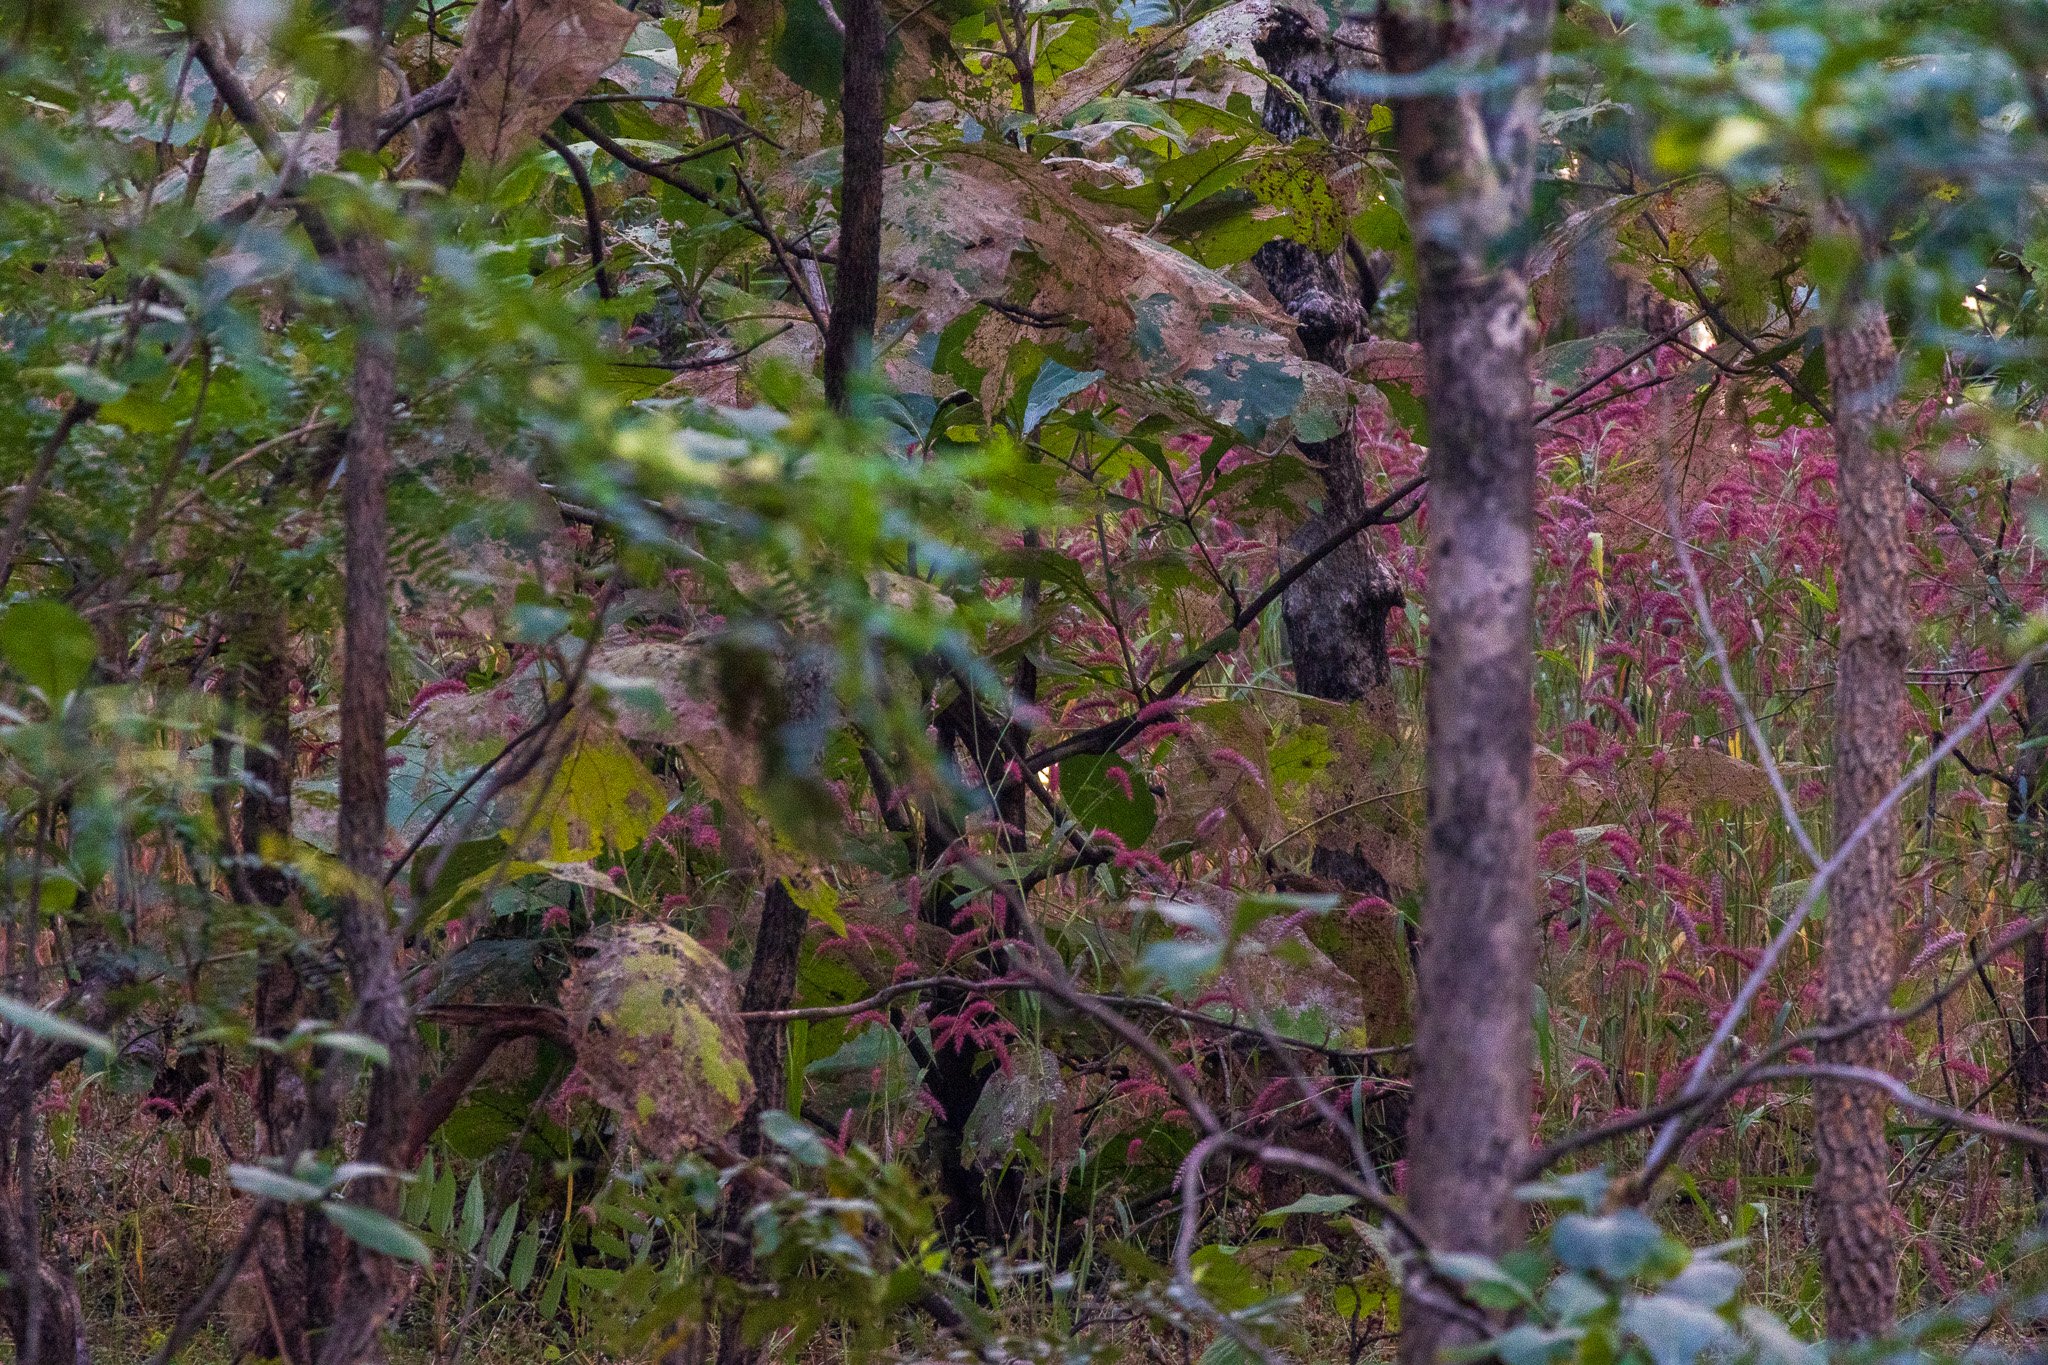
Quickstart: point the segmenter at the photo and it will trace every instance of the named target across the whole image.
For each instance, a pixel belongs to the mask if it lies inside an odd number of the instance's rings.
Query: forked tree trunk
[[[1840,640],[1837,670],[1833,803],[1838,846],[1871,812],[1900,777],[1905,715],[1904,671],[1908,641],[1905,474],[1894,454],[1879,449],[1878,431],[1897,382],[1897,361],[1884,311],[1878,301],[1858,297],[1837,309],[1825,332],[1826,356],[1834,391],[1840,550]],[[1893,1155],[1885,1134],[1886,1103],[1873,1088],[1816,1084],[1817,1205],[1827,1329],[1836,1340],[1880,1335],[1893,1324],[1897,1296],[1897,1251],[1892,1227],[1888,1180]],[[1893,897],[1900,841],[1897,819],[1887,815],[1853,851],[1831,884],[1823,954],[1823,1023],[1838,1023],[1886,1008],[1896,975]],[[1824,1061],[1869,1066],[1881,1063],[1882,1031],[1867,1030],[1822,1048]]]
[[[1513,1192],[1528,1139],[1532,1047],[1530,1017],[1536,937],[1533,772],[1532,616],[1534,451],[1531,417],[1529,290],[1510,246],[1529,210],[1537,111],[1554,0],[1477,0],[1448,4],[1407,2],[1381,9],[1382,50],[1396,79],[1431,71],[1435,88],[1395,103],[1396,130],[1417,262],[1417,319],[1431,432],[1427,537],[1427,841],[1406,1194],[1420,1230],[1436,1250],[1500,1254],[1520,1238],[1521,1222]],[[1466,1343],[1464,1329],[1416,1301],[1404,1304],[1399,1355],[1406,1365],[1431,1365],[1442,1349]]]

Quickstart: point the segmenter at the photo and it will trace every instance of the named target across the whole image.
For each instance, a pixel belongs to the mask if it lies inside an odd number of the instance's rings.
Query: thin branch
[[[53,470],[57,457],[77,426],[98,412],[98,403],[75,398],[61,416],[57,426],[45,442],[29,475],[10,505],[4,530],[0,530],[0,591],[4,591],[10,579],[25,536],[33,506]]]
[[[1975,979],[1984,966],[2048,926],[2048,913],[2015,924],[1983,951],[1973,954],[1971,962],[1914,1003],[1831,1025],[1816,1026],[1779,1039],[1750,1062],[1704,1092],[1692,1095],[1683,1092],[1665,1101],[1553,1141],[1529,1157],[1524,1171],[1532,1180],[1568,1156],[1689,1112],[1695,1115],[1694,1129],[1709,1113],[1749,1083],[1758,1070],[1770,1066],[1797,1048],[1841,1040],[1871,1029],[1897,1027],[1924,1016]]]
[[[1541,411],[1532,419],[1534,425],[1541,425],[1608,380],[1670,343],[1699,322],[1702,315],[1697,314],[1653,339]]]
[[[606,252],[602,221],[593,187],[586,168],[570,147],[550,131],[542,131],[541,142],[564,162],[577,187],[584,211],[588,249],[591,256],[600,299],[609,300],[615,297],[606,266]]]
[[[1832,856],[1818,866],[1800,900],[1742,984],[1691,1071],[1680,1097],[1696,1099],[1708,1090],[1715,1061],[1782,956],[1818,904],[1830,881],[1866,838],[1927,775],[1988,720],[2005,698],[2025,680],[2028,670],[2048,652],[2048,646],[2038,646],[2024,655],[1960,726],[1884,795],[1846,836]],[[1649,1171],[1661,1170],[1674,1155],[1687,1130],[1684,1124],[1672,1124],[1660,1132],[1645,1163]]]
[[[1286,589],[1354,537],[1372,526],[1396,524],[1412,516],[1421,505],[1420,500],[1399,511],[1393,510],[1426,483],[1427,474],[1418,474],[1340,527],[1281,572],[1220,631],[1183,660],[1169,680],[1156,692],[1153,704],[1180,694],[1221,651],[1230,647]],[[1025,766],[1035,772],[1067,757],[1112,751],[1142,730],[1137,718],[1141,711],[1089,728],[1031,756]]]
[[[268,163],[280,176],[280,189],[285,196],[296,196],[304,178],[299,161],[283,148],[267,116],[233,68],[208,40],[194,42],[192,51],[213,84],[223,105],[243,128]],[[342,252],[339,239],[319,208],[294,198],[292,207],[301,226],[322,260],[337,260]]]
[[[238,1277],[258,1244],[265,1226],[274,1215],[277,1206],[266,1200],[250,1215],[237,1242],[202,1293],[182,1311],[172,1329],[156,1352],[149,1359],[146,1365],[167,1365],[190,1341]]]
[[[1805,825],[1758,720],[1734,674],[1728,648],[1716,624],[1711,605],[1682,525],[1677,484],[1669,458],[1660,460],[1660,478],[1668,528],[1681,569],[1689,588],[1693,611],[1715,661],[1723,685],[1772,788],[1783,817],[1810,866],[1818,868],[1824,860]]]

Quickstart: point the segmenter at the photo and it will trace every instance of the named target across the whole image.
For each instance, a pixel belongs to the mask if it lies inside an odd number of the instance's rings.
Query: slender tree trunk
[[[1428,679],[1426,892],[1418,970],[1419,1003],[1407,1179],[1410,1208],[1435,1249],[1498,1255],[1519,1239],[1522,1224],[1512,1192],[1528,1140],[1535,915],[1532,614],[1534,453],[1531,413],[1529,288],[1507,246],[1528,213],[1542,70],[1553,0],[1467,0],[1456,4],[1394,4],[1381,10],[1382,47],[1391,70],[1404,76],[1434,69],[1440,81],[1471,71],[1486,87],[1415,95],[1396,104],[1397,136],[1417,260],[1417,317],[1431,430],[1427,539]],[[1467,1336],[1452,1323],[1418,1303],[1404,1306],[1399,1353],[1405,1365],[1428,1365]]]
[[[2048,773],[2048,668],[2032,665],[2023,684],[2027,719],[2026,744],[2014,765],[2015,791],[2010,806],[2014,836],[2014,852],[2021,874],[2043,891],[2048,891],[2048,841],[2041,826],[2048,813],[2041,786]],[[2022,1035],[2013,1042],[2017,1119],[2022,1122],[2035,1122],[2048,1102],[2048,934],[2030,934],[2023,943],[2021,994]],[[2030,1190],[2037,1213],[2048,1207],[2048,1164],[2039,1152],[2030,1150],[2024,1155]]]
[[[356,1159],[380,1165],[394,1158],[404,1145],[415,1095],[417,1070],[413,1017],[397,959],[399,942],[384,895],[389,608],[387,490],[390,462],[389,429],[395,391],[395,300],[390,261],[380,239],[361,232],[345,248],[360,302],[344,490],[346,566],[343,679],[340,713],[340,797],[338,852],[352,882],[338,908],[338,940],[355,998],[352,1026],[386,1047],[390,1060],[373,1068]],[[353,1365],[369,1356],[403,1281],[394,1262],[351,1241],[344,1254],[342,1277],[318,1357],[321,1365]],[[340,142],[344,151],[374,151],[377,135],[376,69],[383,47],[383,0],[348,0],[349,24],[370,36],[368,59],[345,94],[340,112]],[[392,1180],[358,1181],[356,1198],[384,1214],[396,1212],[398,1188]]]
[[[850,379],[867,360],[879,307],[880,247],[886,121],[883,86],[887,28],[881,0],[843,0],[838,9],[844,25],[841,110],[843,130],[836,279],[824,345],[823,376],[827,400],[842,415],[850,409]],[[765,889],[761,919],[742,999],[747,1010],[786,1009],[794,994],[808,914],[777,878]],[[822,749],[825,719],[830,710],[830,661],[818,647],[792,642],[788,650],[784,733],[793,743],[776,742],[783,762],[813,769]],[[739,1135],[743,1152],[760,1150],[759,1112],[782,1104],[787,1082],[785,1026],[772,1024],[748,1025],[748,1064],[756,1084],[754,1107]],[[759,1358],[759,1350],[744,1340],[739,1314],[727,1313],[719,1323],[717,1365],[744,1365]],[[741,1273],[751,1259],[743,1249],[727,1255],[729,1269]]]
[[[1900,777],[1905,715],[1904,671],[1908,641],[1905,475],[1895,455],[1879,448],[1878,430],[1897,383],[1897,361],[1885,315],[1878,301],[1856,297],[1837,310],[1824,335],[1834,396],[1841,553],[1833,799],[1837,841],[1857,827]],[[1893,1324],[1897,1295],[1897,1251],[1892,1228],[1888,1178],[1893,1156],[1885,1135],[1886,1103],[1874,1089],[1820,1083],[1816,1085],[1817,1205],[1827,1326],[1834,1339],[1856,1339],[1881,1334]],[[1893,894],[1900,844],[1897,819],[1887,815],[1851,855],[1831,885],[1823,958],[1823,1022],[1839,1022],[1886,1007],[1896,974]],[[1882,1033],[1867,1031],[1824,1047],[1822,1060],[1865,1066],[1880,1065]]]
[[[883,82],[888,28],[881,0],[848,0],[839,7],[845,25],[841,109],[843,132],[837,272],[823,358],[825,391],[834,408],[845,410],[850,376],[867,361],[878,311],[884,159],[887,128]]]

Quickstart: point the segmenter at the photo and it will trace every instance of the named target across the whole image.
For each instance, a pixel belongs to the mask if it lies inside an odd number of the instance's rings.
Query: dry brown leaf
[[[457,134],[468,156],[498,166],[526,148],[579,96],[619,59],[639,19],[612,0],[484,0],[473,13],[455,69],[458,93],[453,116]]]

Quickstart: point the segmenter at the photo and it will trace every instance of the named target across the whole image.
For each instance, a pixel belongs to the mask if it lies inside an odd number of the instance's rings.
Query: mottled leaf
[[[563,994],[580,1070],[598,1101],[614,1111],[643,1149],[663,1159],[727,1135],[744,1114],[753,1095],[736,992],[729,971],[717,957],[688,935],[658,923],[619,926],[584,941],[595,953],[574,968]]]

